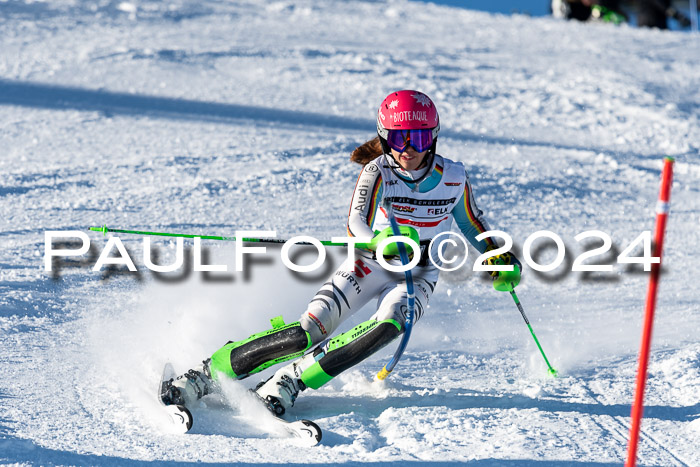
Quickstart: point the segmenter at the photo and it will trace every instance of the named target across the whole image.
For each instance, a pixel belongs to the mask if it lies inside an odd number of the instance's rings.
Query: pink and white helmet
[[[388,130],[405,130],[432,129],[433,139],[436,139],[440,128],[438,112],[432,100],[426,95],[420,92],[411,90],[401,90],[389,94],[383,101],[378,109],[377,122],[377,130],[380,137],[385,141],[388,136]]]

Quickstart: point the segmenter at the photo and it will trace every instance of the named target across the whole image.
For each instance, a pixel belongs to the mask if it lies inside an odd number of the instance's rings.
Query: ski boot
[[[199,399],[212,392],[214,384],[212,380],[209,368],[209,358],[203,362],[201,368],[188,370],[185,374],[162,383],[161,394],[161,399],[165,405],[179,405],[190,406]]]
[[[261,400],[265,403],[267,407],[275,416],[280,417],[293,405],[299,393],[307,388],[300,378],[302,370],[299,365],[305,359],[301,359],[280,369],[269,379],[259,384],[254,391]]]

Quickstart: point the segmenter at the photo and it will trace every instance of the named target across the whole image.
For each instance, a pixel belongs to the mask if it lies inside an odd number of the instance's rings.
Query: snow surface
[[[275,229],[279,235],[343,236],[347,206],[360,167],[347,161],[350,150],[373,136],[375,107],[388,92],[402,88],[421,89],[436,100],[443,123],[438,152],[467,165],[479,204],[494,227],[510,232],[519,247],[535,230],[548,229],[563,237],[571,261],[584,250],[573,237],[596,228],[610,234],[619,253],[644,230],[652,230],[662,156],[677,158],[639,456],[641,465],[700,465],[700,293],[693,282],[700,249],[700,40],[691,34],[559,22],[548,18],[507,17],[413,2],[269,1],[5,1],[0,9],[0,462],[27,464],[118,465],[151,461],[324,464],[366,462],[434,464],[473,461],[481,465],[621,464],[625,456],[648,274],[616,264],[614,273],[572,274],[569,264],[544,275],[527,268],[518,293],[540,341],[561,377],[548,378],[545,364],[512,301],[469,270],[444,275],[395,373],[382,385],[371,380],[395,349],[394,344],[319,390],[302,393],[292,416],[315,419],[325,432],[321,446],[304,450],[288,440],[271,439],[246,410],[215,399],[195,409],[196,425],[188,436],[168,434],[153,396],[163,364],[170,359],[180,371],[190,367],[225,343],[267,328],[269,318],[281,314],[291,323],[332,268],[301,281],[282,266],[275,248],[246,275],[233,272],[235,252],[231,243],[204,241],[211,262],[230,265],[228,275],[191,273],[192,265],[162,278],[144,268],[142,237],[121,235],[140,272],[91,271],[108,238],[90,232],[92,251],[54,274],[44,271],[44,231],[85,230],[90,226],[229,235],[240,229]],[[175,241],[152,239],[164,265],[174,259]],[[271,371],[226,387],[230,399],[267,376]],[[347,327],[368,318],[370,308],[357,312]]]

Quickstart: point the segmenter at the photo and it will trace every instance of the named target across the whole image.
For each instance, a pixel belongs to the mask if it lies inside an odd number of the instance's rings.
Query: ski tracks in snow
[[[673,465],[686,466],[693,465],[689,462],[682,460],[671,448],[658,440],[652,435],[653,429],[650,425],[653,421],[647,418],[642,426],[640,437],[641,441],[638,452],[638,463],[643,466],[646,451],[651,447],[654,453],[654,463],[658,462],[662,465]],[[622,462],[626,459],[630,428],[630,416],[610,414],[591,414],[591,420],[605,433],[609,433],[615,440],[619,447],[619,461]],[[607,405],[603,397],[592,389],[589,382],[579,378],[573,379],[591,402],[603,406]]]

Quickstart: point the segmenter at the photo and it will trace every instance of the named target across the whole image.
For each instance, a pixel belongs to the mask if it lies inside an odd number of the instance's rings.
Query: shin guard
[[[389,319],[381,321],[372,320],[364,322],[347,332],[331,340],[325,345],[316,349],[313,354],[315,358],[315,362],[305,369],[301,375],[301,380],[306,386],[317,389],[347,369],[361,362],[388,344],[401,334],[403,328],[397,321]]]
[[[230,377],[240,379],[261,371],[273,365],[302,356],[305,351],[311,347],[312,341],[308,333],[304,330],[299,322],[286,325],[280,317],[271,320],[274,329],[255,334],[244,340],[235,342],[231,341],[213,354],[211,358],[210,368],[213,379],[217,378],[217,373],[222,373]]]

